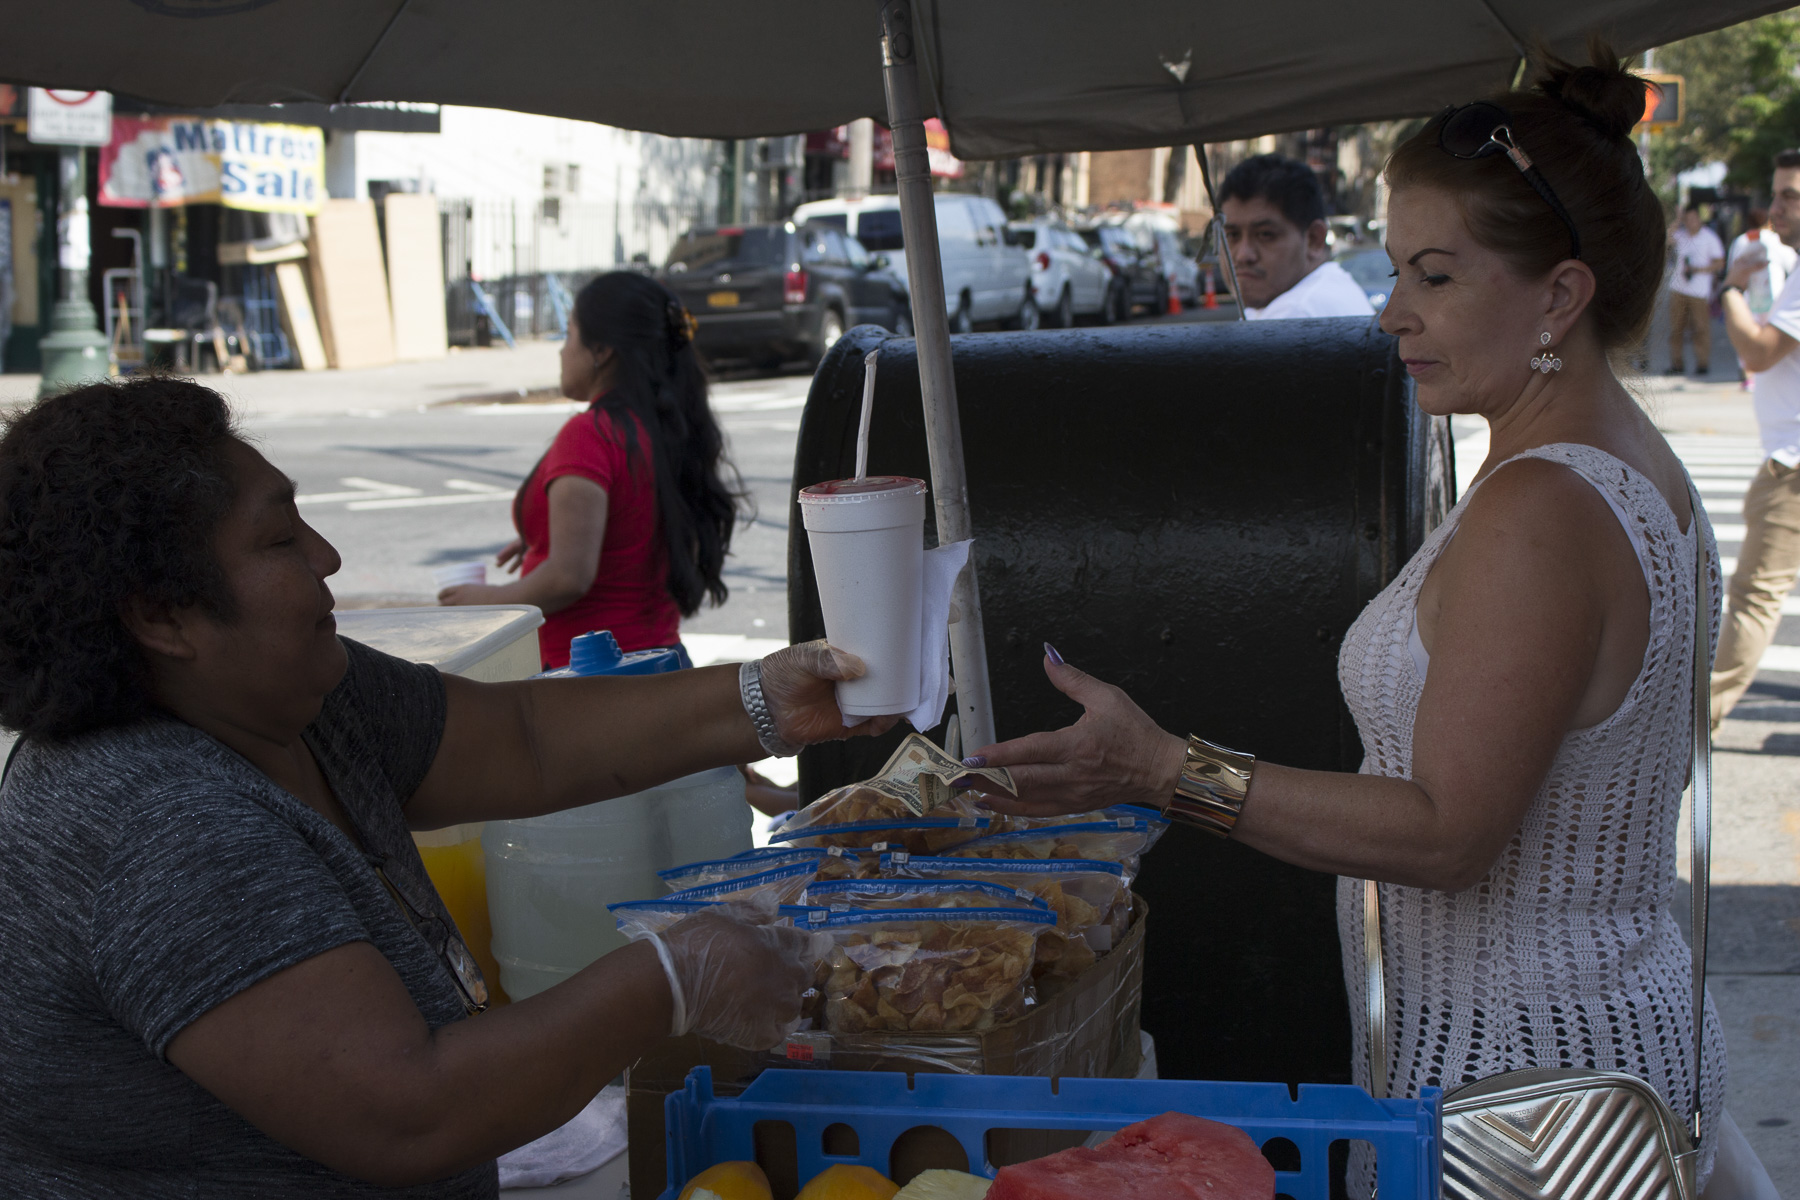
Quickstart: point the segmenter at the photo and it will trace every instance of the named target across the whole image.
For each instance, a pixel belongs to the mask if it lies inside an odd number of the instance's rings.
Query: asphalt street
[[[455,404],[413,410],[371,410],[352,415],[251,414],[244,425],[272,462],[296,479],[303,515],[338,548],[345,564],[331,585],[344,607],[433,603],[432,569],[455,561],[482,560],[492,566],[495,553],[513,537],[511,498],[561,425],[580,410],[568,402]],[[785,636],[787,500],[795,436],[810,377],[791,375],[717,383],[712,395],[747,502],[725,573],[732,597],[722,609],[706,609],[683,625],[686,632],[757,637]]]

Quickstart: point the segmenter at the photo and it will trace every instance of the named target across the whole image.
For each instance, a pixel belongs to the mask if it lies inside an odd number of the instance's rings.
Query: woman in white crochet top
[[[1493,449],[1451,515],[1346,635],[1339,679],[1367,752],[1358,775],[1253,764],[1247,794],[1200,814],[1223,834],[1289,863],[1340,875],[1339,923],[1350,995],[1363,991],[1361,879],[1382,882],[1390,1095],[1536,1066],[1618,1069],[1650,1080],[1681,1116],[1693,1107],[1690,952],[1671,916],[1678,809],[1690,768],[1696,537],[1717,580],[1717,553],[1680,461],[1615,376],[1610,357],[1643,338],[1661,280],[1664,221],[1628,133],[1643,111],[1645,86],[1597,43],[1587,67],[1549,61],[1533,88],[1446,112],[1397,150],[1385,171],[1391,191],[1387,245],[1396,275],[1380,326],[1394,336],[1425,412],[1486,417]],[[1158,728],[1124,693],[1066,664],[1046,646],[1049,679],[1087,710],[1075,725],[978,750],[969,764],[1010,767],[1020,798],[986,797],[997,810],[1040,816],[1132,802],[1180,812],[1190,739]],[[1711,1173],[1725,1072],[1724,1039],[1707,1009],[1702,1181]],[[1369,1084],[1367,1022],[1355,1002],[1354,1077]]]

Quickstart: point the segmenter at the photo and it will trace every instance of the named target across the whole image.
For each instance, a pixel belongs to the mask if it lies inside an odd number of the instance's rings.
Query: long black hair
[[[709,403],[706,375],[692,345],[693,320],[673,294],[655,280],[635,272],[621,271],[598,275],[575,296],[573,319],[583,344],[594,353],[606,347],[614,352],[612,385],[589,406],[598,429],[598,411],[606,411],[624,445],[628,466],[634,467],[643,451],[639,443],[638,421],[649,437],[659,520],[668,551],[667,587],[684,618],[693,616],[706,598],[721,605],[729,594],[722,575],[742,492],[727,486],[724,475],[737,476],[723,452],[723,437]],[[539,473],[535,467],[515,498],[515,515]]]

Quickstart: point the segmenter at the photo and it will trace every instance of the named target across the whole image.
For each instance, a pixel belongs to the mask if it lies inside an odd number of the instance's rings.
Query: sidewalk
[[[559,378],[559,341],[522,341],[517,348],[453,348],[444,359],[356,370],[288,371],[201,375],[197,381],[226,395],[242,417],[364,415],[381,412],[413,411],[446,401],[479,396],[515,395],[555,387]],[[0,409],[35,399],[39,382],[37,375],[0,374]]]

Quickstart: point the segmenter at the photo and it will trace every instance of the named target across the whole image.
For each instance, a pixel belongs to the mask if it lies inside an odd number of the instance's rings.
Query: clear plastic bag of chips
[[[1055,928],[1040,935],[1035,970],[1038,976],[1069,978],[1081,974],[1122,937],[1130,926],[1131,900],[1126,872],[1119,864],[1098,860],[1064,859],[972,859],[952,856],[924,857],[898,852],[880,856],[882,878],[931,880],[954,885],[966,880],[995,883],[1043,901],[1059,917]]]
[[[1154,809],[1135,805],[1115,805],[1097,810],[1048,816],[1006,815],[997,817],[993,833],[1016,832],[1031,830],[1047,830],[1069,826],[1111,822],[1127,817],[1166,822],[1167,818]]]
[[[916,733],[906,736],[875,777],[833,789],[796,812],[789,814],[771,836],[771,843],[813,844],[800,839],[818,837],[820,829],[861,829],[877,824],[909,823],[923,819],[960,819],[978,816],[992,820],[975,808],[976,795],[955,789],[954,782],[971,776],[984,779],[1007,794],[1015,791],[1011,776],[1004,768],[968,768],[926,738]],[[835,844],[863,845],[867,842],[831,842]]]
[[[1057,918],[1046,910],[1022,907],[987,909],[928,909],[864,910],[809,917],[805,927],[829,933],[835,946],[819,969],[814,1025],[839,1035],[878,1032],[950,1033],[983,1031],[1022,1015],[1035,999],[1032,974],[1038,935]]]
[[[902,849],[921,854],[935,854],[985,836],[991,831],[994,821],[988,814],[963,813],[957,816],[937,816],[904,820],[874,820],[841,824],[819,824],[779,829],[771,834],[771,840],[803,847],[860,849],[881,847]]]
[[[955,821],[964,817],[985,816],[975,808],[974,793],[956,791],[942,804],[927,812],[917,811],[915,804],[892,792],[868,783],[857,783],[838,788],[791,814],[771,832],[771,842],[793,842],[811,830],[902,823],[928,818]]]
[[[994,833],[950,847],[945,853],[953,856],[999,859],[1090,859],[1119,863],[1135,879],[1141,858],[1169,828],[1167,819],[1140,809],[1120,808],[1116,817],[1059,825]],[[904,846],[909,852],[917,853],[913,846]]]
[[[811,909],[838,912],[854,909],[934,908],[987,908],[1019,906],[1049,910],[1049,904],[1029,890],[992,881],[946,878],[865,878],[815,882],[808,886],[802,904]]]
[[[619,902],[608,905],[608,911],[614,915],[618,930],[631,940],[638,940],[646,934],[659,934],[678,922],[694,913],[719,906],[722,901],[688,900],[663,897],[657,899]],[[814,913],[804,906],[782,905],[775,909],[775,918],[764,923],[796,925],[806,924]]]
[[[857,853],[835,846],[828,849],[777,847],[771,852],[759,852],[754,857],[742,855],[726,859],[695,862],[658,871],[658,875],[672,892],[712,884],[779,867],[805,862],[814,864],[818,879],[846,878],[855,875],[860,864]]]
[[[807,859],[672,892],[666,899],[705,901],[749,900],[765,894],[772,897],[777,904],[791,904],[797,902],[817,876],[818,860]]]

